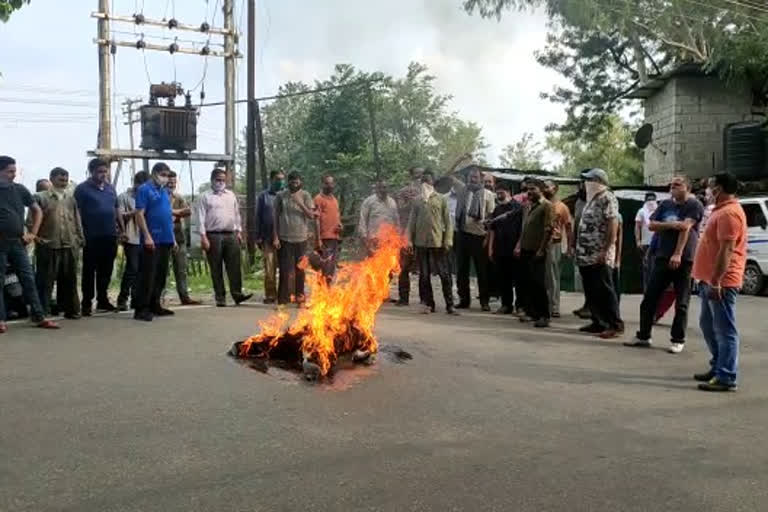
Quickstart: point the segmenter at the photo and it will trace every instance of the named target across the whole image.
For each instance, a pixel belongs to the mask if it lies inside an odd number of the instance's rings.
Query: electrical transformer
[[[162,83],[150,85],[150,97],[149,104],[141,106],[141,148],[146,150],[190,152],[196,149],[197,127],[197,110],[192,106],[190,93],[186,93],[184,106],[175,106],[175,98],[185,93],[179,83]],[[159,99],[166,99],[166,105],[160,105]]]

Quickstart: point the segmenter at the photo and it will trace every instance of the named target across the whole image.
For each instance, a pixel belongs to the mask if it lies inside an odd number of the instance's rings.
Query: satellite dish
[[[667,152],[663,150],[653,143],[653,124],[646,123],[639,128],[636,133],[634,139],[635,143],[637,147],[644,150],[649,146],[653,147],[666,156]]]
[[[636,146],[642,149],[646,149],[652,143],[653,135],[653,124],[646,123],[639,128],[636,133],[634,139]]]

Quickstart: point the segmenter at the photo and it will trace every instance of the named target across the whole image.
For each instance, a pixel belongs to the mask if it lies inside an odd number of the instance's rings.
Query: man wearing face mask
[[[314,203],[317,209],[317,228],[319,235],[319,248],[323,255],[325,262],[322,267],[323,272],[329,283],[332,279],[336,269],[338,255],[340,247],[342,230],[340,209],[338,201],[334,194],[335,186],[335,178],[330,175],[325,175],[322,179],[321,193],[315,196]]]
[[[487,247],[484,243],[486,234],[485,221],[490,218],[495,207],[495,195],[484,188],[482,181],[482,172],[476,167],[472,167],[469,171],[466,185],[454,178],[454,185],[460,190],[456,212],[456,230],[459,235],[457,261],[458,270],[457,283],[460,302],[456,308],[463,309],[468,309],[471,303],[470,288],[470,265],[473,264],[476,272],[481,307],[482,311],[490,311],[489,301],[490,297],[488,278],[488,268]]]
[[[642,267],[643,289],[645,290],[649,276],[649,258],[648,251],[653,234],[649,228],[652,216],[658,206],[656,193],[650,192],[645,195],[645,202],[638,211],[635,217],[635,229],[634,231],[636,243],[642,259]]]
[[[703,216],[703,206],[690,192],[690,182],[686,176],[674,176],[670,185],[671,198],[662,202],[651,217],[650,230],[656,233],[658,238],[658,245],[655,252],[647,287],[640,308],[640,327],[634,339],[624,345],[638,347],[651,347],[651,333],[659,302],[666,289],[672,284],[675,290],[675,315],[671,331],[671,344],[668,352],[676,354],[682,352],[685,341],[687,325],[687,313],[691,290],[691,273],[696,246],[698,242],[698,226]]]
[[[264,286],[265,294],[263,300],[264,304],[274,304],[277,300],[277,250],[273,244],[274,232],[274,206],[276,195],[284,189],[285,174],[281,171],[271,171],[269,188],[259,194],[256,204],[256,221],[255,234],[256,244],[262,252],[264,265]]]
[[[97,301],[97,309],[104,311],[116,311],[116,307],[109,302],[108,291],[117,252],[118,236],[124,232],[122,217],[119,212],[116,190],[109,182],[109,163],[96,157],[88,163],[90,177],[76,187],[74,194],[80,212],[85,239],[85,244],[83,248],[82,277],[81,283],[82,301],[81,314],[89,317],[92,313],[94,289]]]
[[[165,288],[171,252],[176,249],[173,225],[173,216],[170,193],[167,186],[171,170],[165,163],[159,162],[153,166],[150,179],[140,186],[136,194],[136,221],[141,233],[142,253],[141,257],[139,289],[136,298],[134,319],[142,321],[152,321],[155,316],[170,316],[175,313],[161,306],[161,297]]]
[[[201,247],[206,254],[209,265],[216,303],[217,307],[226,307],[226,290],[223,277],[225,267],[230,286],[230,294],[237,305],[252,298],[252,294],[244,294],[242,290],[241,261],[242,225],[237,196],[226,188],[227,178],[227,171],[221,168],[215,168],[210,175],[211,189],[202,194],[198,203],[198,213]]]
[[[611,264],[616,260],[616,241],[618,230],[618,200],[608,188],[608,175],[603,169],[593,168],[583,172],[581,176],[585,183],[586,203],[580,218],[576,238],[576,261],[582,276],[585,298],[592,315],[592,323],[580,329],[581,331],[596,334],[605,339],[616,338],[625,329],[619,310],[618,301],[613,284]]]
[[[25,245],[32,243],[37,237],[42,218],[41,209],[24,185],[14,183],[16,172],[16,160],[7,156],[0,156],[0,283],[4,283],[7,267],[14,267],[22,288],[25,302],[30,307],[31,319],[40,328],[59,329],[56,323],[45,319],[45,315],[39,299],[35,284],[34,275]],[[0,334],[7,332],[5,299],[4,294],[0,289]],[[32,213],[32,226],[29,232],[24,233],[24,210],[26,206]]]
[[[488,253],[489,261],[494,265],[501,297],[501,306],[495,314],[510,314],[514,311],[515,301],[515,289],[518,285],[519,279],[519,258],[513,255],[522,231],[523,209],[522,205],[512,199],[510,186],[504,182],[499,182],[496,186],[497,205],[488,224]]]
[[[538,179],[528,180],[527,186],[530,206],[523,220],[523,227],[519,245],[524,277],[524,288],[529,296],[525,306],[525,315],[520,317],[520,322],[535,321],[534,326],[538,328],[545,328],[549,326],[551,315],[551,306],[546,284],[546,261],[552,237],[554,218],[554,209],[551,203],[544,198],[543,191],[546,186],[544,182]]]
[[[292,171],[288,176],[288,189],[279,193],[275,199],[273,244],[278,250],[278,262],[280,267],[278,290],[278,305],[285,305],[291,302],[295,302],[300,305],[305,301],[304,289],[305,281],[305,272],[299,265],[300,259],[306,255],[310,229],[317,226],[315,207],[310,194],[303,187],[301,175],[296,171]]]
[[[434,313],[436,308],[431,282],[431,275],[439,276],[448,315],[454,315],[452,281],[447,253],[451,250],[453,233],[452,222],[446,198],[434,190],[434,174],[426,169],[421,176],[421,196],[417,199],[411,212],[406,233],[409,247],[414,248],[419,267],[419,288],[424,304],[424,314]]]
[[[43,310],[48,313],[53,287],[56,283],[57,295],[56,304],[64,313],[66,319],[80,319],[80,306],[77,288],[77,255],[84,240],[79,212],[73,193],[69,187],[69,173],[64,169],[57,167],[50,172],[51,189],[36,194],[36,201],[43,213],[43,219],[40,227],[35,251],[36,261],[36,278],[39,296]]]

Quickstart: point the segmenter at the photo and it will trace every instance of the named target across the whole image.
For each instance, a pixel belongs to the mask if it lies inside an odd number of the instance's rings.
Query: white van
[[[745,271],[742,293],[752,295],[759,295],[767,283],[768,271],[768,196],[745,196],[739,199],[746,215],[748,230],[747,264]]]

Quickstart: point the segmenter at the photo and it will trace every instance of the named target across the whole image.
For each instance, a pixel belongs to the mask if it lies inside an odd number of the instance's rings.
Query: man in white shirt
[[[201,246],[207,257],[214,289],[216,305],[220,307],[226,307],[226,291],[222,273],[225,267],[230,286],[230,294],[237,305],[251,298],[252,294],[243,294],[242,288],[241,263],[242,225],[237,198],[234,193],[226,188],[227,173],[224,169],[216,168],[211,172],[211,188],[200,197],[198,204],[198,214]]]
[[[645,289],[646,284],[649,273],[648,262],[648,252],[653,234],[650,230],[651,217],[658,205],[656,193],[648,192],[645,196],[645,201],[642,207],[638,211],[635,218],[635,238],[637,246],[641,253],[642,260],[643,288]]]

